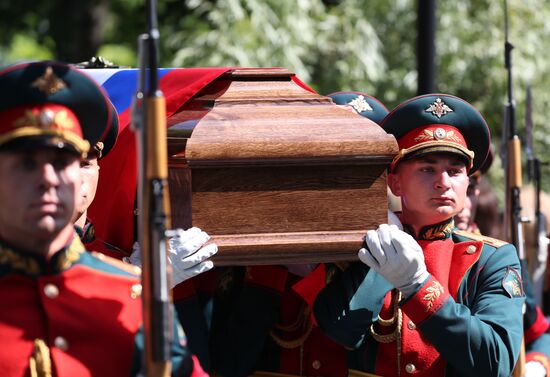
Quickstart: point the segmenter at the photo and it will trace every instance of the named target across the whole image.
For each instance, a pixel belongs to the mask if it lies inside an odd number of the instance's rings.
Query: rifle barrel
[[[138,225],[138,236],[142,260],[143,316],[144,338],[144,358],[145,374],[150,377],[169,376],[171,372],[171,349],[173,329],[173,322],[169,288],[170,270],[167,264],[167,248],[165,235],[168,224],[167,219],[170,214],[167,187],[166,109],[164,97],[158,88],[158,47],[159,35],[156,22],[156,0],[147,0],[147,18],[148,32],[139,36],[139,79],[135,102],[134,121],[137,134],[139,174],[138,199],[139,212]]]

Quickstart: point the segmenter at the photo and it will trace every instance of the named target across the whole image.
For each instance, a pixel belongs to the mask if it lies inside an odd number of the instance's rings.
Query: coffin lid
[[[334,104],[331,99],[308,90],[290,70],[279,68],[239,69],[229,70],[199,92],[168,120],[168,132],[169,148],[173,159],[183,159],[191,166],[217,166],[227,164],[239,165],[256,164],[276,165],[297,164],[369,164],[389,163],[397,152],[397,144],[393,136],[388,134],[375,123],[370,120]]]

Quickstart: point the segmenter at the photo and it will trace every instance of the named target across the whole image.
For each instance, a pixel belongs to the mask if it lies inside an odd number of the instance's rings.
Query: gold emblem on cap
[[[27,110],[23,116],[14,121],[14,127],[29,127],[40,128],[44,130],[48,130],[55,127],[65,130],[71,130],[75,127],[73,120],[70,118],[65,110],[55,112],[49,109],[45,109],[36,114],[33,111]]]
[[[434,115],[440,118],[450,112],[454,111],[438,97],[434,102],[434,103],[430,104],[428,108],[424,110],[427,112],[431,112]]]
[[[359,113],[363,112],[364,111],[373,111],[373,109],[370,105],[365,99],[364,95],[360,95],[348,103],[351,107]]]
[[[442,128],[437,128],[434,132],[433,134],[435,139],[440,140],[445,139],[447,136],[447,132]],[[454,131],[449,131],[452,132]]]
[[[55,115],[53,111],[51,110],[43,110],[39,113],[38,117],[38,121],[37,124],[40,125],[40,128],[47,129],[49,129],[54,122]]]
[[[36,79],[31,85],[32,86],[45,93],[50,95],[55,93],[67,87],[64,81],[59,78],[59,77],[55,75],[51,66],[46,68],[46,69],[43,75]]]
[[[73,120],[69,117],[67,112],[65,110],[61,110],[56,113],[54,119],[55,124],[59,127],[66,130],[70,130],[74,128],[74,124]]]
[[[428,129],[424,129],[421,134],[417,136],[414,140],[416,142],[421,142],[433,140],[450,140],[455,142],[460,143],[460,138],[456,136],[454,131],[446,131],[442,128],[437,128],[434,132]]]

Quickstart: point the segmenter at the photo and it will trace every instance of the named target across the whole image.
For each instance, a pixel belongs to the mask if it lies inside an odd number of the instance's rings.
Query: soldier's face
[[[0,237],[7,241],[15,246],[23,247],[32,240],[48,241],[54,239],[69,223],[72,228],[71,220],[75,214],[75,206],[79,199],[81,179],[79,167],[79,158],[67,152],[50,149],[41,149],[24,153],[0,151]]]
[[[97,157],[87,159],[83,159],[80,163],[80,170],[82,181],[81,189],[80,190],[81,196],[81,200],[78,211],[77,218],[79,218],[88,208],[94,200],[97,189],[99,177],[99,167]]]
[[[431,154],[420,158],[401,162],[398,168],[394,173],[388,174],[388,184],[395,195],[401,196],[404,221],[412,225],[424,226],[441,222],[446,220],[460,212],[463,208],[469,182],[465,163],[457,156],[450,154]]]

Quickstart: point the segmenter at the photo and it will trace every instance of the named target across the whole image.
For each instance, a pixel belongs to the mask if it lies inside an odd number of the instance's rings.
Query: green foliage
[[[97,55],[104,57],[108,60],[115,63],[120,66],[130,67],[134,66],[137,59],[136,51],[130,47],[118,44],[104,44],[99,50]]]
[[[6,48],[5,55],[5,60],[9,62],[15,62],[29,60],[45,60],[54,58],[51,51],[26,34],[18,34],[13,37],[10,46]]]
[[[451,92],[468,99],[477,106],[485,117],[491,129],[494,144],[500,150],[503,123],[503,107],[507,100],[507,73],[504,67],[504,12],[502,3],[489,1],[473,1],[471,2],[445,2],[439,11],[442,15],[440,30],[438,34],[438,51],[444,76],[439,77],[442,90]],[[533,94],[533,116],[535,128],[535,151],[541,159],[548,159],[544,152],[549,148],[548,127],[545,119],[550,110],[550,94],[546,89],[549,84],[550,61],[547,56],[548,42],[544,36],[548,34],[549,28],[545,21],[550,13],[548,6],[542,6],[541,1],[526,1],[512,0],[508,2],[509,32],[509,40],[515,47],[512,52],[514,98],[516,102],[516,124],[520,134],[525,136],[525,107],[526,87],[531,82]],[[545,188],[549,188],[548,174],[543,174]],[[493,183],[502,185],[501,180]],[[494,20],[489,23],[483,20]]]
[[[280,0],[243,0],[209,1],[187,0],[186,4],[190,12],[180,23],[181,30],[168,31],[167,44],[174,52],[173,66],[279,66],[288,68],[321,92],[342,88],[350,79],[357,80],[370,76],[381,77],[385,64],[379,52],[381,44],[377,35],[362,13],[357,11],[362,4],[360,0],[346,0],[335,6],[328,8],[320,0],[302,1]]]

